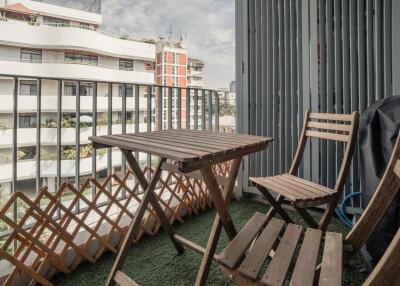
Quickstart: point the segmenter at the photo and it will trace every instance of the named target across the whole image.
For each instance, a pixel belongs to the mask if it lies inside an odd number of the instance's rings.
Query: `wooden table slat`
[[[128,142],[122,142],[118,139],[114,137],[115,138],[107,138],[103,137],[88,137],[95,143],[109,147],[115,147],[131,151],[135,151],[147,153],[162,157],[168,154],[167,158],[170,159],[184,162],[187,161],[193,161],[199,157],[191,154],[185,154],[181,152],[174,152],[170,150],[166,150],[161,148],[155,149],[149,146],[141,144],[135,144],[133,145]],[[96,148],[96,145],[93,146]]]
[[[231,140],[225,142],[212,140],[207,140],[203,138],[199,139],[198,137],[193,136],[189,134],[179,134],[179,137],[175,134],[165,133],[160,133],[162,132],[156,134],[158,138],[162,138],[168,140],[172,142],[180,141],[181,143],[183,139],[185,143],[190,144],[196,146],[205,146],[221,150],[225,150],[227,148],[243,148],[243,144],[234,142]],[[145,132],[147,133],[136,133],[135,135],[139,137],[145,137],[154,136],[149,133]]]
[[[198,156],[199,158],[203,158],[210,154],[211,152],[198,151],[184,147],[179,147],[167,145],[163,143],[161,143],[158,139],[158,143],[151,140],[143,140],[140,138],[134,137],[132,136],[130,137],[126,135],[109,135],[111,136],[106,136],[106,138],[114,138],[118,139],[122,141],[129,142],[133,144],[141,144],[145,143],[147,146],[157,148],[162,148],[168,150],[185,153],[185,154],[189,154]]]
[[[169,130],[118,135],[93,136],[89,138],[94,144],[94,148],[115,147],[130,151],[142,152],[162,157],[184,163],[195,162],[210,159],[210,160],[217,161],[232,157],[249,154],[264,149],[272,139],[265,137],[251,136],[232,134],[222,134],[208,131],[186,130]]]
[[[209,136],[211,134],[216,135],[220,137],[227,137],[236,139],[240,139],[251,140],[251,139],[258,140],[265,140],[266,138],[267,137],[252,135],[241,134],[235,133],[228,133],[212,131],[213,132],[202,130],[201,130],[181,129],[173,131],[181,131],[190,133],[205,134],[205,136]],[[160,132],[164,132],[166,131],[162,131]]]
[[[137,139],[144,140],[147,142],[162,142],[162,146],[166,148],[173,147],[180,147],[185,149],[189,149],[197,152],[208,153],[212,152],[215,153],[220,152],[225,150],[223,149],[216,149],[209,146],[203,146],[203,147],[190,144],[190,145],[180,139],[177,138],[173,141],[168,140],[168,139],[161,136],[157,137],[159,138],[154,138],[153,136],[149,136],[149,133],[146,134],[140,133],[136,134],[129,134],[123,135],[124,137],[129,138],[133,138]]]
[[[231,142],[233,139],[235,142],[239,142],[245,144],[250,144],[260,142],[261,140],[265,140],[265,137],[259,137],[255,138],[252,136],[243,135],[231,133],[221,133],[205,131],[196,131],[184,129],[180,129],[182,130],[172,130],[178,134],[190,134],[191,136],[195,136],[199,138],[211,139],[212,138],[216,140],[226,141]],[[167,131],[158,131],[161,133]]]

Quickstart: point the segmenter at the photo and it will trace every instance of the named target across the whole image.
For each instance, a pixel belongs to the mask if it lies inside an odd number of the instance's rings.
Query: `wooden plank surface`
[[[265,222],[266,215],[256,212],[252,217],[246,224],[239,232],[238,234],[230,243],[220,255],[219,262],[231,269],[235,268],[238,263],[246,250]]]
[[[88,138],[93,142],[94,148],[116,147],[131,151],[142,152],[181,162],[188,162],[221,156],[226,156],[232,153],[237,153],[250,152],[254,147],[258,151],[262,146],[266,146],[272,139],[267,137],[222,133],[204,131],[180,129],[181,130],[169,130],[120,135],[93,136]]]
[[[264,262],[268,256],[278,237],[282,230],[285,225],[284,221],[273,218],[268,224],[263,231],[251,249],[242,263],[239,269],[239,273],[244,276],[251,279],[256,280],[259,272]]]
[[[338,233],[326,232],[325,244],[324,248],[323,257],[320,276],[319,283],[320,286],[340,286],[342,281],[342,246],[343,242],[342,238],[342,234]]]
[[[395,165],[394,169],[394,173],[400,178],[400,160],[398,160]]]
[[[115,275],[114,280],[118,285],[125,286],[139,286],[139,284],[138,284],[129,278],[126,274],[121,271],[117,271]]]
[[[289,224],[283,236],[272,260],[267,270],[262,279],[263,284],[268,285],[274,286],[283,285],[288,270],[292,260],[293,255],[295,251],[297,243],[300,237],[302,231],[302,227],[294,224]]]
[[[316,265],[318,256],[319,246],[321,241],[322,235],[322,231],[309,228],[306,232],[304,240],[297,260],[296,265],[291,278],[290,286],[312,286],[314,282],[314,278],[316,270]]]

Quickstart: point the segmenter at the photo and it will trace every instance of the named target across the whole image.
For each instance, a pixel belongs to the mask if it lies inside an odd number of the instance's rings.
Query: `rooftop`
[[[69,8],[63,7],[41,2],[29,0],[6,0],[7,6],[18,4],[25,7],[33,12],[31,13],[52,17],[57,17],[72,20],[90,23],[100,26],[102,23],[102,16],[96,13]]]

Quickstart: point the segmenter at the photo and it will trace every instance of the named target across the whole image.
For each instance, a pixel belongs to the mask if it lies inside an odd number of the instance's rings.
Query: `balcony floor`
[[[123,271],[141,285],[193,285],[200,262],[200,256],[188,249],[182,256],[177,257],[173,247],[167,236],[162,233],[153,237],[144,237],[136,246],[131,248],[129,255],[124,267]],[[86,285],[104,285],[105,281],[116,256],[108,252],[100,258],[95,264],[83,263],[72,275],[57,275],[53,280],[55,285],[71,286]],[[198,216],[194,216],[182,224],[175,227],[177,233],[205,247],[216,210],[211,209]],[[239,230],[256,211],[266,212],[266,205],[251,201],[232,202],[230,209],[232,218]],[[344,270],[344,278],[343,285],[361,285],[366,276],[357,270],[363,262],[359,253]],[[235,285],[227,279],[214,263],[208,279],[208,285]],[[346,233],[350,230],[334,217],[328,230]],[[226,246],[227,239],[224,233],[217,249],[218,254]],[[287,211],[295,221],[300,223],[302,219],[293,211]]]

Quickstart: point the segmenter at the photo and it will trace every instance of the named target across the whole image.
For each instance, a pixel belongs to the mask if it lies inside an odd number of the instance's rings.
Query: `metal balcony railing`
[[[87,164],[87,159],[91,157],[91,176],[95,178],[101,171],[104,177],[116,172],[127,173],[125,159],[121,157],[121,163],[117,165],[112,157],[113,152],[110,147],[102,156],[106,156],[106,166],[97,166],[99,155],[93,150],[89,156],[81,156],[82,147],[81,136],[87,136],[87,129],[91,128],[91,135],[97,135],[99,122],[98,116],[105,111],[98,112],[99,86],[102,91],[106,90],[107,94],[101,94],[101,101],[107,100],[106,125],[103,121],[101,126],[108,128],[105,134],[112,135],[116,114],[121,126],[117,133],[121,133],[185,128],[219,131],[219,99],[216,90],[189,88],[185,88],[156,85],[119,83],[115,82],[90,82],[94,88],[89,96],[75,96],[74,126],[75,130],[75,158],[75,175],[71,177],[63,177],[62,166],[67,166],[63,157],[63,140],[62,136],[64,128],[62,122],[64,113],[72,114],[70,111],[63,111],[63,98],[65,97],[64,82],[75,82],[79,92],[81,87],[89,81],[63,78],[34,78],[21,75],[17,77],[5,74],[0,74],[1,79],[8,79],[13,85],[13,93],[9,116],[12,123],[10,128],[12,132],[10,189],[11,194],[19,191],[18,183],[21,179],[18,173],[21,168],[20,163],[24,161],[19,159],[18,122],[20,111],[18,107],[21,97],[19,90],[19,83],[21,79],[37,82],[35,121],[42,123],[50,116],[54,115],[56,124],[56,132],[53,144],[55,148],[55,158],[51,158],[55,167],[55,189],[59,188],[64,180],[72,181],[77,190],[88,175],[81,172],[81,163]],[[31,147],[35,152],[34,160],[36,164],[31,164],[34,168],[36,185],[33,189],[38,190],[43,186],[44,175],[41,168],[46,168],[42,154],[44,148],[50,144],[42,144],[43,124],[35,124],[35,139],[36,145]],[[42,104],[48,93],[43,92],[44,84],[56,89],[57,103],[53,110],[42,111]],[[92,107],[90,127],[81,128],[81,121],[82,117],[87,117],[88,112],[81,113],[81,103],[83,99],[86,105],[89,101]],[[152,159],[150,155],[142,154],[142,165],[152,166]],[[113,102],[116,97],[122,106],[116,110],[113,106]],[[78,201],[76,212],[80,212],[81,208]],[[5,151],[0,142],[0,153]],[[130,91],[128,98],[127,94],[128,88]],[[145,108],[139,105],[145,103]],[[122,87],[122,94],[118,91]],[[91,196],[95,195],[94,189]]]

